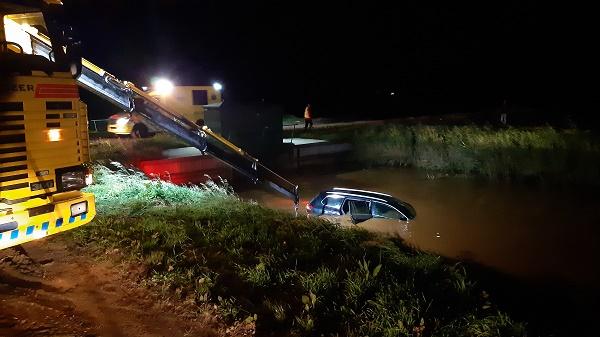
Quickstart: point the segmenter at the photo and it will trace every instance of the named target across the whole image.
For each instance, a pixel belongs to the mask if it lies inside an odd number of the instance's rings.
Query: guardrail
[[[292,133],[290,139],[290,143],[293,143],[294,137],[296,126],[297,125],[302,125],[302,123],[300,122],[294,122],[296,123],[288,124],[283,124],[282,127],[287,127],[292,126]]]
[[[107,131],[107,129],[108,119],[96,119],[94,120],[89,120],[88,127],[89,131],[92,132],[103,132]]]

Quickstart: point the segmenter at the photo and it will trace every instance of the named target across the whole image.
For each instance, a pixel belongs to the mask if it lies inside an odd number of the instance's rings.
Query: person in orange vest
[[[310,104],[307,104],[307,105],[304,111],[304,115],[305,125],[304,129],[307,130],[309,127],[310,124],[310,129],[312,129],[313,124],[312,119],[312,108]]]

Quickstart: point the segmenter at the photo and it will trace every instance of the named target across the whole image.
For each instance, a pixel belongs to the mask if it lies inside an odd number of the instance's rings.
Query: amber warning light
[[[54,142],[59,141],[62,139],[61,130],[59,129],[51,129],[47,131],[48,139],[50,142]]]

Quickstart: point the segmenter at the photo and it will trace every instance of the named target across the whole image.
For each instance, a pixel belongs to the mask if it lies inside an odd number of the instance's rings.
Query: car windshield
[[[372,211],[374,216],[384,218],[395,219],[399,219],[405,221],[407,220],[405,216],[391,206],[383,204],[378,202],[374,202],[372,205]]]
[[[410,219],[414,219],[416,216],[416,211],[413,207],[413,206],[407,203],[399,201],[396,200],[395,202],[391,203],[390,204],[399,210],[406,216]]]

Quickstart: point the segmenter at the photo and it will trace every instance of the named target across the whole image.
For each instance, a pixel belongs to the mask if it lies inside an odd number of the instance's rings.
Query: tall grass
[[[125,138],[104,138],[91,140],[90,145],[91,156],[93,161],[106,163],[111,161],[132,162],[139,160],[160,158],[163,150],[168,149],[189,146],[182,141],[172,136],[165,134],[157,134],[150,138],[139,139]]]
[[[123,169],[115,171],[99,166],[96,170],[96,183],[88,189],[96,194],[98,215],[94,222],[74,232],[81,245],[118,248],[149,267],[147,283],[158,287],[168,296],[196,302],[216,304],[223,318],[234,320],[256,320],[258,333],[278,331],[274,335],[340,336],[520,336],[525,334],[523,324],[514,322],[494,305],[462,266],[450,264],[438,257],[407,248],[402,242],[383,239],[365,231],[339,228],[329,223],[312,219],[300,218],[239,200],[225,183],[211,183],[197,187],[185,187],[147,179],[137,172]]]
[[[551,127],[525,128],[507,128],[503,129],[475,126],[409,126],[393,124],[384,126],[372,126],[350,130],[343,130],[338,134],[329,130],[318,136],[337,141],[345,141],[354,143],[355,149],[353,160],[371,165],[408,166],[428,170],[447,173],[482,176],[492,179],[531,179],[567,182],[600,184],[600,140],[597,135],[582,130],[557,130]]]

